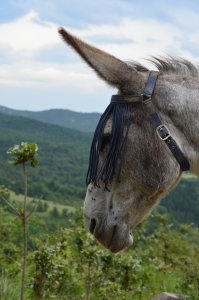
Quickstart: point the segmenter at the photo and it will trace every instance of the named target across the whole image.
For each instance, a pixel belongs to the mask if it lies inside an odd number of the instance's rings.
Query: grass
[[[11,278],[8,278],[4,272],[3,271],[0,277],[0,300],[14,300],[19,299],[20,291],[20,285],[16,285],[16,281],[14,285],[13,282],[15,281]]]
[[[61,213],[64,211],[62,210],[66,210],[70,213],[75,213],[76,209],[73,207],[72,206],[59,204],[49,200],[35,199],[37,198],[28,197],[28,201],[27,201],[29,205],[36,206],[40,203],[45,204],[47,204],[47,212],[49,212],[54,208],[56,207],[59,213]],[[17,195],[12,191],[10,191],[10,196],[9,201],[12,203],[18,204],[17,203],[21,206],[23,201],[23,195]]]

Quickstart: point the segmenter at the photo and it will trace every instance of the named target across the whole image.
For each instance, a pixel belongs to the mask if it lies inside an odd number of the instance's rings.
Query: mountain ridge
[[[13,116],[20,116],[39,121],[64,127],[78,130],[84,132],[93,132],[96,126],[101,115],[102,114],[94,112],[92,113],[77,112],[67,109],[52,109],[39,111],[19,110],[14,109],[4,106],[0,105],[0,113]]]

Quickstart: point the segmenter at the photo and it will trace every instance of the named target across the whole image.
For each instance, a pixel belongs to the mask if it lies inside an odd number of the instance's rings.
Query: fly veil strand
[[[121,164],[122,154],[125,147],[126,142],[129,128],[131,124],[132,116],[132,106],[130,102],[126,102],[118,98],[115,94],[112,98],[111,102],[101,117],[95,131],[91,147],[90,156],[89,166],[87,176],[87,183],[88,185],[91,181],[94,185],[99,186],[101,181],[105,183],[105,188],[111,182],[115,174],[115,171],[120,159],[120,166]],[[109,144],[103,161],[101,165],[99,165],[99,157],[102,149],[103,143],[104,133],[104,129],[107,122],[112,117],[112,127]]]

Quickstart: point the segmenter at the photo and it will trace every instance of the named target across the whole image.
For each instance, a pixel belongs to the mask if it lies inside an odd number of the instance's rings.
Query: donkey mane
[[[149,59],[146,59],[150,62],[161,72],[164,73],[174,73],[177,75],[185,75],[194,76],[194,77],[199,75],[199,71],[196,66],[195,66],[189,61],[185,59],[180,58],[166,57],[157,57],[153,56]],[[145,66],[139,63],[133,61],[127,63],[129,64],[135,68],[138,72],[145,72],[149,71]]]

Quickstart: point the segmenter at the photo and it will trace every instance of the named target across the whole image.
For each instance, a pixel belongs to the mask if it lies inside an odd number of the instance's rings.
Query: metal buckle
[[[160,139],[164,141],[166,140],[171,136],[170,133],[169,129],[165,126],[167,125],[163,125],[163,124],[159,126],[156,128],[156,130],[157,134]]]
[[[142,103],[146,105],[147,104],[150,102],[151,102],[151,95],[143,94],[141,94]]]

